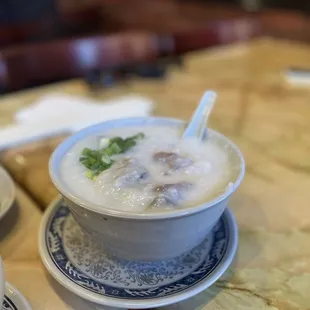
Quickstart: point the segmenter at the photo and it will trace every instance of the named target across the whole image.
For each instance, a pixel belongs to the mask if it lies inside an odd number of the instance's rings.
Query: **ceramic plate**
[[[5,294],[3,302],[2,309],[0,310],[31,310],[31,307],[28,302],[25,298],[14,286],[7,282],[6,281],[5,290]]]
[[[108,306],[124,308],[149,308],[161,306],[181,301],[195,295],[210,286],[221,276],[231,263],[237,247],[237,227],[234,219],[230,211],[226,210],[221,218],[203,243],[192,251],[170,260],[155,262],[137,262],[118,259],[104,252],[102,248],[91,241],[88,236],[84,234],[73,218],[65,202],[61,199],[53,203],[46,212],[41,224],[39,240],[40,255],[47,269],[58,282],[74,293],[90,301]]]
[[[15,187],[13,181],[10,176],[5,169],[1,166],[0,167],[0,219],[5,215],[13,204],[15,197]]]
[[[1,257],[0,258],[0,305],[2,305],[2,303],[5,291],[5,281],[4,270]]]

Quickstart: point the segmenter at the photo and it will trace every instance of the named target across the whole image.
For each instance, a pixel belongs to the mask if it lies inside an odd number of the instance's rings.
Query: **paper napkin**
[[[98,101],[91,99],[80,97],[61,94],[51,94],[43,97],[29,106],[17,112],[14,117],[16,122],[6,127],[0,127],[0,150],[16,145],[65,133],[71,133],[93,124],[108,120],[129,117],[143,117],[151,114],[153,107],[153,102],[147,98],[131,95],[104,101]]]

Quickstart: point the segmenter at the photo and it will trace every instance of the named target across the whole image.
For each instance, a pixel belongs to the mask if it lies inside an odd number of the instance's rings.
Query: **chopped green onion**
[[[96,163],[96,159],[92,157],[89,157],[88,160],[88,162],[92,165]]]
[[[130,138],[132,139],[141,139],[145,137],[145,134],[143,133],[139,133],[134,136]]]
[[[82,155],[87,156],[91,156],[91,155],[93,151],[92,150],[88,148],[84,148],[82,151]]]
[[[99,145],[100,149],[106,148],[109,144],[110,143],[110,139],[108,138],[101,138],[99,142]]]
[[[126,139],[123,145],[124,152],[125,151],[126,151],[132,147],[136,145],[136,141],[131,139]]]
[[[110,140],[109,146],[110,145],[114,144],[112,143],[118,143],[116,144],[122,145],[122,144],[124,140],[120,137],[115,137],[111,139]]]
[[[112,144],[108,146],[105,150],[105,153],[109,155],[110,156],[117,154],[122,153],[122,148],[115,142],[112,143]]]
[[[111,159],[108,155],[104,155],[101,157],[101,161],[107,164],[110,164],[111,163]]]
[[[86,168],[91,169],[91,165],[88,160],[89,159],[84,159],[82,162],[82,163]]]
[[[91,170],[87,170],[85,173],[86,177],[92,180],[94,179],[94,176],[92,171]]]
[[[136,140],[143,138],[145,135],[142,133],[138,133],[137,135],[124,139],[120,137],[115,137],[110,139],[106,138],[102,138],[99,143],[101,148],[98,150],[93,150],[88,148],[84,148],[81,153],[79,160],[88,170],[85,174],[89,179],[95,179],[102,171],[109,169],[114,162],[111,158],[111,156],[119,154],[124,153],[129,149],[136,145]]]
[[[100,161],[97,161],[93,164],[92,165],[90,169],[94,171],[100,169],[101,167],[102,166]]]

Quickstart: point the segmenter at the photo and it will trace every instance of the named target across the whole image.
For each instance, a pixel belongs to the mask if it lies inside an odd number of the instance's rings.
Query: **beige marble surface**
[[[282,76],[289,66],[299,66],[310,68],[310,46],[294,43],[269,39],[261,39],[246,45],[234,46],[225,49],[196,52],[186,57],[184,71],[173,69],[166,81],[133,81],[126,85],[91,95],[82,81],[72,81],[6,96],[0,100],[0,124],[9,123],[15,111],[43,94],[56,91],[101,98],[106,98],[131,92],[142,94],[154,99],[157,103],[156,114],[188,119],[200,96],[206,88],[215,89],[220,96],[211,119],[211,126],[233,139],[244,153],[247,164],[247,172],[243,183],[231,202],[231,206],[239,226],[239,247],[235,262],[226,275],[211,288],[191,299],[165,309],[204,310],[310,310],[310,304],[310,91],[310,87],[298,87],[287,84]],[[33,310],[79,308],[79,303],[72,305],[50,281],[39,260],[36,247],[37,229],[41,214],[32,201],[20,192],[18,198],[22,211],[13,231],[3,233],[0,222],[0,252],[3,257],[8,279],[19,287],[33,305]],[[35,174],[39,169],[38,178],[34,182],[45,182],[38,195],[34,188],[26,190],[37,198],[47,192],[54,193],[48,179],[45,159],[38,168],[32,164],[29,171],[25,162],[31,162],[32,157],[20,151],[18,156],[24,156],[24,170],[18,172],[23,178]],[[5,165],[14,170],[17,164],[14,155],[1,157]],[[25,233],[26,238],[22,253],[16,252],[14,247]]]

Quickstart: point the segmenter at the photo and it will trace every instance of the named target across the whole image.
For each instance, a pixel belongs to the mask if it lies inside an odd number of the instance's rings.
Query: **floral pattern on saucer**
[[[63,200],[60,200],[48,223],[45,236],[45,241],[49,255],[60,272],[76,284],[87,290],[106,296],[118,298],[137,299],[160,298],[181,292],[190,288],[206,278],[219,264],[225,255],[229,242],[228,226],[225,215],[222,217],[204,242],[190,252],[169,260],[154,262],[135,262],[118,259],[104,252],[101,247],[90,240],[75,222]]]
[[[5,295],[4,297],[3,304],[1,310],[18,310],[18,309],[10,298]]]

